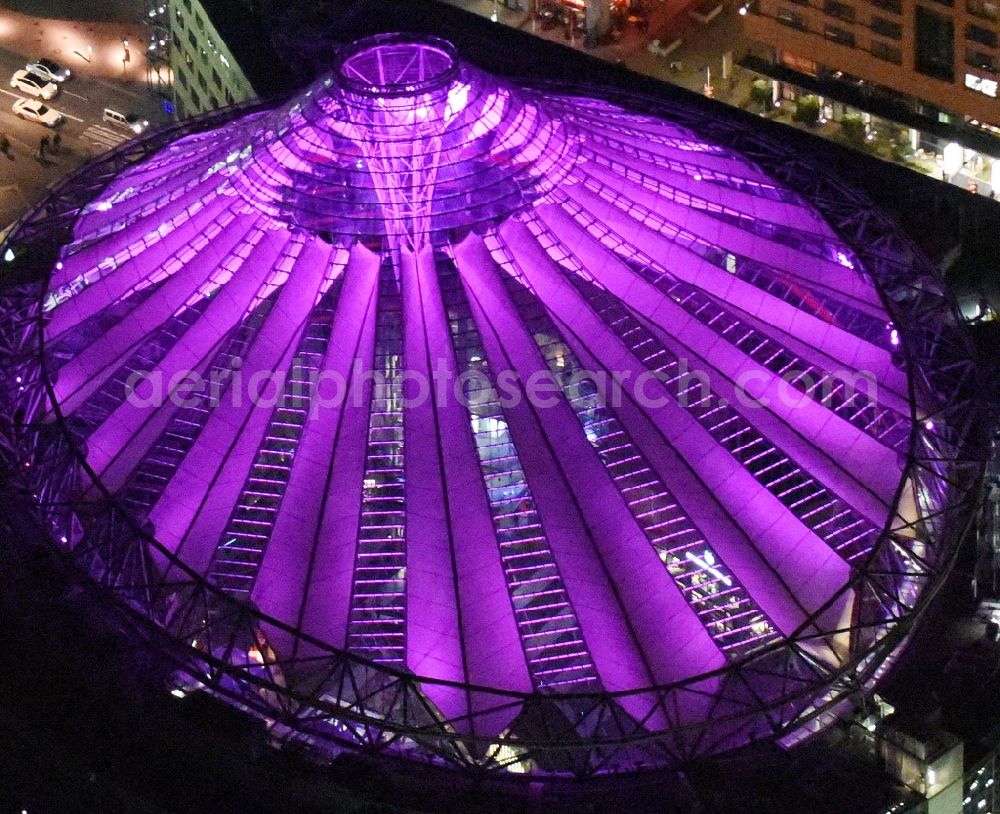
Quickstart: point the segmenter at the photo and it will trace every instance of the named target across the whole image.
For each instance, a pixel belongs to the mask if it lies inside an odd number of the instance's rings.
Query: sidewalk
[[[0,0],[0,5],[10,10],[35,17],[46,17],[55,19],[88,20],[122,20],[137,19],[142,13],[141,4],[135,0]]]
[[[0,6],[0,47],[21,55],[27,59],[47,57],[55,60],[74,72],[92,77],[143,84],[146,80],[147,62],[145,58],[146,35],[140,22],[74,21],[31,17]],[[125,52],[122,39],[129,41],[129,62],[123,63]]]

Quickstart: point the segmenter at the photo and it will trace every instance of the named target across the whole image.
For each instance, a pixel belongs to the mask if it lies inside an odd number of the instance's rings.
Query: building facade
[[[754,0],[745,7],[744,22],[747,31],[765,57],[785,67],[808,75],[845,74],[904,95],[914,110],[947,121],[974,121],[994,126],[1000,125],[998,86],[1000,79],[1000,6],[989,0],[816,0]]]
[[[899,783],[899,796],[887,805],[882,814],[996,814],[1000,800],[997,794],[997,781],[1000,776],[1000,748],[995,744],[986,755],[970,763],[967,758],[963,761],[963,741],[946,732],[940,731],[915,736],[888,724],[877,736],[878,756],[888,775]],[[906,798],[909,792],[917,794],[916,801]]]
[[[170,65],[173,77],[173,94],[175,113],[178,118],[185,118],[232,104],[256,98],[256,92],[245,72],[213,22],[216,10],[211,3],[203,3],[198,0],[170,0],[168,13],[170,32]]]

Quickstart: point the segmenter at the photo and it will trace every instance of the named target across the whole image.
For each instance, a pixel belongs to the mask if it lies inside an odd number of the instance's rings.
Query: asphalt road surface
[[[46,189],[82,163],[116,146],[132,136],[129,131],[102,121],[103,108],[111,108],[125,114],[136,113],[148,119],[153,127],[166,120],[153,94],[140,89],[75,73],[62,85],[56,97],[45,104],[63,114],[66,120],[57,128],[63,143],[55,155],[49,149],[43,162],[34,158],[42,136],[52,136],[54,131],[39,124],[18,119],[12,112],[13,102],[27,95],[10,87],[10,79],[15,71],[24,67],[25,60],[15,53],[0,49],[0,132],[8,137],[12,148],[9,157],[0,156],[0,231],[8,226],[22,214],[27,207],[39,200]]]

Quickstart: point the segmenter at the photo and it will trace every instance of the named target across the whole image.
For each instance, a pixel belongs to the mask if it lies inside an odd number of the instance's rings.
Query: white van
[[[134,114],[123,114],[111,109],[104,109],[102,120],[117,126],[128,129],[137,134],[141,133],[149,126],[149,122]]]

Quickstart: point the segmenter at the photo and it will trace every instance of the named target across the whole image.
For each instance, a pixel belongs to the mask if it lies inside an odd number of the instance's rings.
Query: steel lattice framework
[[[459,61],[448,43],[390,34],[345,48],[337,70],[288,103],[244,105],[166,129],[121,147],[68,178],[10,233],[11,268],[22,282],[4,293],[0,339],[4,468],[58,546],[117,598],[121,613],[177,665],[177,688],[210,691],[267,720],[273,740],[326,752],[352,748],[484,770],[586,775],[681,763],[767,737],[789,745],[821,729],[883,675],[950,564],[977,495],[986,446],[979,437],[975,366],[953,308],[928,260],[864,198],[782,144],[723,116],[617,92],[506,85]],[[149,372],[196,372],[219,389],[166,403],[135,402],[126,378]],[[242,371],[283,371],[286,388],[269,401],[228,402]],[[339,371],[348,384],[363,360],[361,398],[318,412],[320,374]],[[439,364],[464,387],[411,400],[406,380]],[[548,384],[548,405],[505,398],[533,377]],[[859,370],[878,375],[878,394],[847,389]],[[756,377],[755,404],[738,401],[736,383]],[[617,402],[585,374],[597,371],[619,390]],[[782,386],[797,404],[766,402]]]

